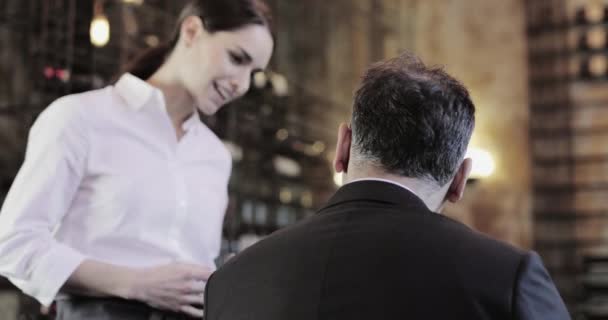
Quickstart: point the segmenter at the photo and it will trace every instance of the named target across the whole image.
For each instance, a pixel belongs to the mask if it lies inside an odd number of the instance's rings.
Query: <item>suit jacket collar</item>
[[[424,202],[412,192],[395,184],[376,180],[362,180],[349,183],[339,188],[326,205],[319,211],[323,211],[333,206],[352,201],[366,201],[381,202],[394,205],[404,209],[414,209],[430,211]]]

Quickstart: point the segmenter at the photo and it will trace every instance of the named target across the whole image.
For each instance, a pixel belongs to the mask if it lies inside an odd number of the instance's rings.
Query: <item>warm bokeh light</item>
[[[263,88],[267,85],[268,79],[265,72],[259,71],[260,72],[256,72],[253,76],[253,81],[254,87],[259,88]]]
[[[471,179],[475,179],[488,177],[493,174],[495,169],[495,165],[494,160],[492,156],[488,151],[478,148],[471,147],[467,152],[465,157],[472,159],[472,170],[470,176]]]
[[[274,94],[281,97],[286,96],[289,94],[289,85],[287,79],[281,74],[273,72],[270,76],[270,81],[272,85]]]
[[[587,21],[591,23],[597,23],[601,22],[604,16],[604,12],[603,7],[600,3],[594,2],[587,4],[584,8],[584,15]]]
[[[102,47],[106,45],[109,41],[110,37],[110,27],[108,19],[105,15],[96,15],[92,21],[90,27],[90,39],[92,44],[98,47]]]
[[[592,56],[589,62],[589,70],[592,76],[599,77],[605,74],[608,68],[608,62],[605,56],[600,54],[597,54]]]
[[[339,187],[343,185],[343,173],[339,172],[341,173],[336,172],[334,175],[334,183]]]
[[[144,0],[123,0],[123,2],[127,4],[138,5],[142,5],[144,2]]]
[[[593,27],[595,28],[591,28],[587,34],[587,46],[593,49],[599,49],[603,48],[606,44],[607,33],[603,27]]]

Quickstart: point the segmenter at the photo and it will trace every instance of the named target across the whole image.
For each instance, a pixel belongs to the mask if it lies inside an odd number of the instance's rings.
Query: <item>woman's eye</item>
[[[235,53],[231,52],[230,53],[230,57],[232,62],[238,65],[240,65],[244,64],[245,59],[241,56]]]

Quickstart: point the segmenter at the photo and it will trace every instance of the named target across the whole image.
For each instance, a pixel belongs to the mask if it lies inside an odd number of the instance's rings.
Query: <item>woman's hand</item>
[[[212,272],[211,269],[199,265],[180,263],[174,263],[157,267],[134,270],[130,280],[128,298],[141,301],[153,307],[160,309],[184,313],[191,316],[203,318],[203,310],[199,307],[203,305],[204,295],[204,290],[205,284]]]

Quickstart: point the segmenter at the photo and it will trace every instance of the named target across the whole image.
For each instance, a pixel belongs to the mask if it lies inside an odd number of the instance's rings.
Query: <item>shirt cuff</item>
[[[21,288],[25,293],[30,295],[37,299],[43,306],[49,306],[53,301],[61,288],[70,276],[81,263],[85,260],[85,256],[72,248],[64,245],[56,243],[49,251],[39,262],[38,266],[32,272],[27,288]]]

